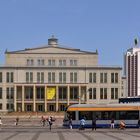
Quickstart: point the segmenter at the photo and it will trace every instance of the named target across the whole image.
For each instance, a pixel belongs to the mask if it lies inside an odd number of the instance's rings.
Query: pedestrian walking
[[[0,127],[2,125],[2,121],[0,116]]]
[[[44,116],[42,116],[41,120],[43,128],[45,126],[46,120]]]
[[[2,123],[1,116],[0,119],[0,128],[1,130]]]
[[[80,121],[80,130],[84,130],[85,128],[85,119],[83,117]]]
[[[140,127],[140,119],[139,117],[138,124],[139,129]]]
[[[52,117],[51,115],[48,119],[49,127],[49,128],[51,132],[52,124]]]
[[[70,118],[69,122],[69,126],[71,130],[72,128],[72,118]]]
[[[124,121],[120,121],[119,129],[120,128],[121,129],[125,129],[126,126]]]
[[[16,127],[18,125],[19,121],[19,117],[17,117],[15,123]]]
[[[111,129],[114,129],[115,122],[113,117],[111,120]]]
[[[92,121],[92,130],[96,130],[96,118],[93,118]]]

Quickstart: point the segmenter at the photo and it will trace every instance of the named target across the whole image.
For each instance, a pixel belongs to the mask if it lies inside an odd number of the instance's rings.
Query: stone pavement
[[[140,130],[138,129],[129,129],[123,130],[113,129],[115,130],[107,129],[97,129],[97,131],[92,131],[91,129],[87,129],[82,131],[77,129],[69,130],[71,129],[63,129],[53,128],[52,131],[48,131],[50,130],[46,127],[47,128],[22,128],[22,129],[19,127],[14,129],[10,128],[2,128],[0,131],[0,140],[140,140]]]

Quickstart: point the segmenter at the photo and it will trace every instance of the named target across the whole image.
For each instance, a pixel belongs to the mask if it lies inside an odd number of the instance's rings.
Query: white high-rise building
[[[135,46],[132,48],[128,49],[125,55],[125,71],[127,86],[127,91],[128,97],[133,97],[140,96],[140,48],[138,48],[138,42],[136,38],[135,41]]]

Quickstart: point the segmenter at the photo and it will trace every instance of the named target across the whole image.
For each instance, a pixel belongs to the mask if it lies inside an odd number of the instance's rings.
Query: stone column
[[[47,110],[47,86],[45,86],[45,94],[44,92],[45,96],[44,94],[45,100],[44,98],[45,108],[45,113]]]
[[[17,98],[17,88],[15,84],[14,89],[14,109],[15,113],[17,110],[17,102],[16,104]]]
[[[56,111],[58,111],[58,86],[56,86]]]
[[[37,111],[36,110],[36,88],[34,84],[33,89],[33,112]]]
[[[85,99],[87,105],[89,102],[89,87],[87,85],[86,90],[86,98],[85,96],[86,100]]]
[[[70,101],[70,86],[68,84],[67,89],[67,105],[71,104],[69,103]]]
[[[80,94],[81,90],[79,85],[78,88],[78,103],[81,104],[81,92]]]
[[[22,89],[22,111],[23,113],[25,111],[25,107],[23,106],[25,106],[24,102],[25,98],[24,88],[25,88],[23,84]]]

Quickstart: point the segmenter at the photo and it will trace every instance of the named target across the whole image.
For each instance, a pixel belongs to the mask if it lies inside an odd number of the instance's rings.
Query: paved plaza
[[[73,129],[71,130],[62,126],[63,122],[63,118],[56,118],[56,120],[53,124],[52,129],[52,131],[49,130],[49,125],[48,127],[47,122],[44,128],[40,122],[41,118],[41,115],[40,117],[34,118],[20,118],[19,125],[17,126],[15,126],[15,118],[17,117],[7,118],[3,117],[2,120],[3,124],[0,129],[0,140],[140,140],[140,129],[137,128],[133,129],[127,129],[123,130],[115,129],[114,130],[107,128],[109,129],[97,129],[97,131],[92,131],[91,129],[87,129],[83,130]]]
[[[51,132],[48,127],[43,128],[41,127],[39,128],[35,127],[22,128],[24,127],[10,127],[8,128],[1,128],[0,133],[0,140],[140,140],[140,130],[138,129],[129,129],[123,130],[113,129],[115,130],[107,129],[97,129],[97,131],[93,131],[90,129],[83,130],[73,129],[73,130],[61,128],[53,128]]]

